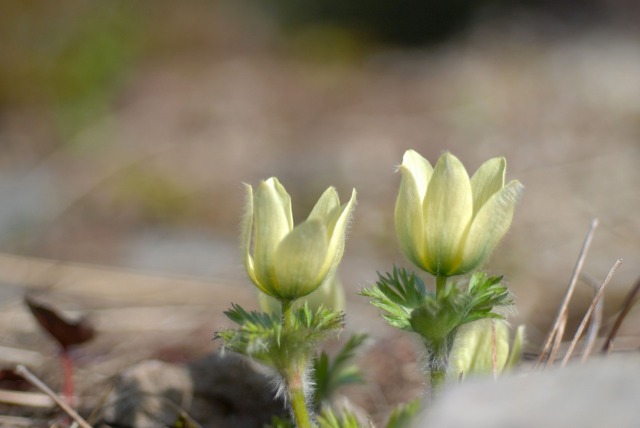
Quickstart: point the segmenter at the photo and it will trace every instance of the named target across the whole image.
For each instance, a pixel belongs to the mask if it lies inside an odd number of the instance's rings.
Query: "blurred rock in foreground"
[[[109,398],[103,419],[106,425],[136,427],[169,426],[179,420],[183,411],[203,427],[256,427],[269,423],[273,415],[284,416],[285,408],[283,401],[274,398],[274,379],[260,366],[243,357],[229,353],[224,354],[218,353],[185,365],[175,365],[153,360],[144,361],[124,371],[116,381],[114,389]]]
[[[460,427],[489,428],[531,428],[536,427],[555,428],[565,427],[598,428],[603,427],[630,428],[639,426],[640,408],[637,401],[640,394],[640,355],[618,355],[594,360],[582,365],[576,363],[563,369],[552,369],[542,373],[505,377],[496,382],[490,379],[470,381],[445,391],[437,404],[419,420],[415,426],[427,426],[431,428],[456,428]]]

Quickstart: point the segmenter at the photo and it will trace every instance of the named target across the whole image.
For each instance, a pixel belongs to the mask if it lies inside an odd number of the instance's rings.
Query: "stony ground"
[[[221,314],[232,302],[256,303],[242,268],[236,238],[244,199],[242,185],[276,174],[294,197],[294,216],[300,220],[326,186],[335,185],[344,198],[355,186],[359,201],[340,272],[347,291],[349,330],[369,332],[373,338],[361,361],[371,377],[368,389],[354,392],[355,400],[373,414],[383,415],[391,405],[418,394],[422,381],[416,375],[415,346],[388,330],[356,291],[374,280],[376,270],[389,270],[393,263],[406,264],[395,242],[392,214],[398,179],[393,173],[405,150],[412,147],[434,161],[443,150],[451,150],[472,170],[490,156],[507,156],[509,178],[518,178],[527,186],[511,231],[489,265],[490,271],[504,274],[515,294],[518,311],[512,322],[527,324],[530,350],[536,349],[552,320],[592,217],[601,220],[584,271],[599,283],[618,257],[625,261],[605,299],[605,321],[615,313],[622,296],[640,274],[639,220],[640,146],[640,34],[609,27],[559,30],[529,23],[481,25],[435,49],[416,51],[382,51],[347,61],[310,60],[277,48],[268,28],[250,27],[261,34],[253,37],[241,21],[229,21],[231,40],[184,52],[178,51],[141,62],[130,74],[111,112],[74,136],[72,144],[55,145],[47,127],[20,110],[3,116],[0,134],[3,146],[0,167],[0,247],[3,253],[85,264],[79,266],[3,257],[0,275],[2,304],[0,346],[38,352],[41,373],[53,384],[59,381],[51,357],[55,350],[29,320],[20,301],[25,286],[46,293],[64,309],[89,313],[98,320],[99,336],[85,351],[78,351],[80,383],[109,378],[129,363],[152,356],[176,362],[212,351],[211,333],[226,322]],[[572,315],[580,316],[593,291],[581,284]],[[640,330],[637,311],[632,313],[620,334],[634,337]]]

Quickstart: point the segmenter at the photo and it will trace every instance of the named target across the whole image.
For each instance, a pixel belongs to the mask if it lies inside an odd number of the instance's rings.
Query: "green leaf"
[[[500,319],[505,317],[492,311],[495,307],[511,305],[513,303],[511,295],[507,287],[502,282],[502,276],[498,276],[488,277],[484,272],[477,272],[472,275],[469,281],[466,295],[464,296],[465,304],[465,315],[462,323],[466,323],[485,318],[495,318]]]
[[[234,304],[231,310],[224,313],[233,321],[239,325],[239,329],[229,329],[216,332],[214,338],[222,340],[225,347],[231,350],[254,358],[262,362],[277,367],[281,367],[292,358],[305,358],[316,346],[318,342],[338,332],[342,329],[344,322],[344,314],[335,312],[322,307],[313,312],[306,305],[293,311],[292,324],[290,329],[283,329],[280,315],[255,312],[247,312],[241,307]]]
[[[383,275],[378,273],[379,279],[374,287],[364,289],[358,294],[371,298],[370,303],[383,311],[382,315],[389,324],[403,330],[411,331],[410,319],[412,310],[421,306],[427,297],[434,295],[427,291],[424,282],[418,277],[413,272],[409,274],[405,268],[398,268],[394,266],[392,273]]]
[[[313,361],[313,367],[314,379],[316,387],[316,393],[314,399],[316,408],[319,408],[322,403],[328,401],[338,388],[345,385],[363,382],[363,377],[361,371],[357,366],[349,363],[354,357],[356,351],[364,342],[368,336],[365,334],[353,334],[332,360],[324,351]]]
[[[264,428],[296,428],[295,424],[291,421],[289,419],[285,419],[278,416],[272,416],[271,422],[263,427]]]
[[[417,399],[405,405],[401,405],[396,408],[391,415],[386,425],[386,428],[409,428],[413,419],[417,413],[420,409],[420,401],[421,400]]]
[[[227,317],[238,325],[242,325],[246,323],[251,323],[267,327],[271,326],[273,322],[279,319],[279,317],[274,317],[273,315],[254,311],[248,312],[238,305],[232,302],[232,309],[224,312]]]
[[[360,428],[360,424],[359,424],[355,415],[348,411],[344,411],[339,417],[331,408],[325,408],[318,417],[317,420],[319,428]]]
[[[464,310],[457,303],[454,299],[449,298],[451,295],[441,299],[428,298],[422,306],[412,311],[410,322],[414,331],[418,333],[432,344],[441,343],[453,332],[461,325],[464,314]]]

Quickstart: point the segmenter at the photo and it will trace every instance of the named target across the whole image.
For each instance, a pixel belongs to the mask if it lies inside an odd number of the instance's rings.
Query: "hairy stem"
[[[305,398],[304,389],[304,374],[305,366],[304,361],[291,360],[290,356],[286,362],[287,367],[280,371],[284,379],[294,419],[298,428],[311,428],[312,426]],[[281,301],[282,309],[282,326],[285,331],[293,328],[292,301],[285,300]]]
[[[441,390],[445,380],[448,366],[450,350],[449,341],[446,337],[445,339],[437,343],[431,343],[428,347],[430,352],[429,359],[429,366],[431,386],[431,393],[433,399],[438,396]]]
[[[294,418],[296,422],[296,426],[299,428],[311,428],[312,426],[304,395],[303,384],[303,370],[296,370],[291,377],[293,379],[287,379],[287,388]]]

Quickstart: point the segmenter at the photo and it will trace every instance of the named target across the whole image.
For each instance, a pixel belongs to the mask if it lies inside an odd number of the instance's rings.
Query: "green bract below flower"
[[[449,153],[444,153],[433,168],[427,160],[415,151],[410,150],[405,153],[401,167],[402,178],[395,210],[395,224],[401,247],[406,256],[421,269],[438,276],[452,276],[466,273],[477,268],[485,261],[510,227],[516,203],[524,187],[515,179],[505,185],[506,162],[505,158],[493,158],[484,163],[470,179],[461,161]]]
[[[260,184],[254,194],[251,186],[247,184],[247,206],[242,229],[243,239],[244,264],[251,280],[261,291],[280,300],[289,301],[308,295],[318,288],[329,274],[335,270],[343,255],[346,228],[355,204],[356,193],[354,188],[350,201],[341,206],[337,193],[333,187],[328,188],[320,198],[306,220],[294,228],[291,207],[291,199],[285,189],[276,178],[272,177]]]

